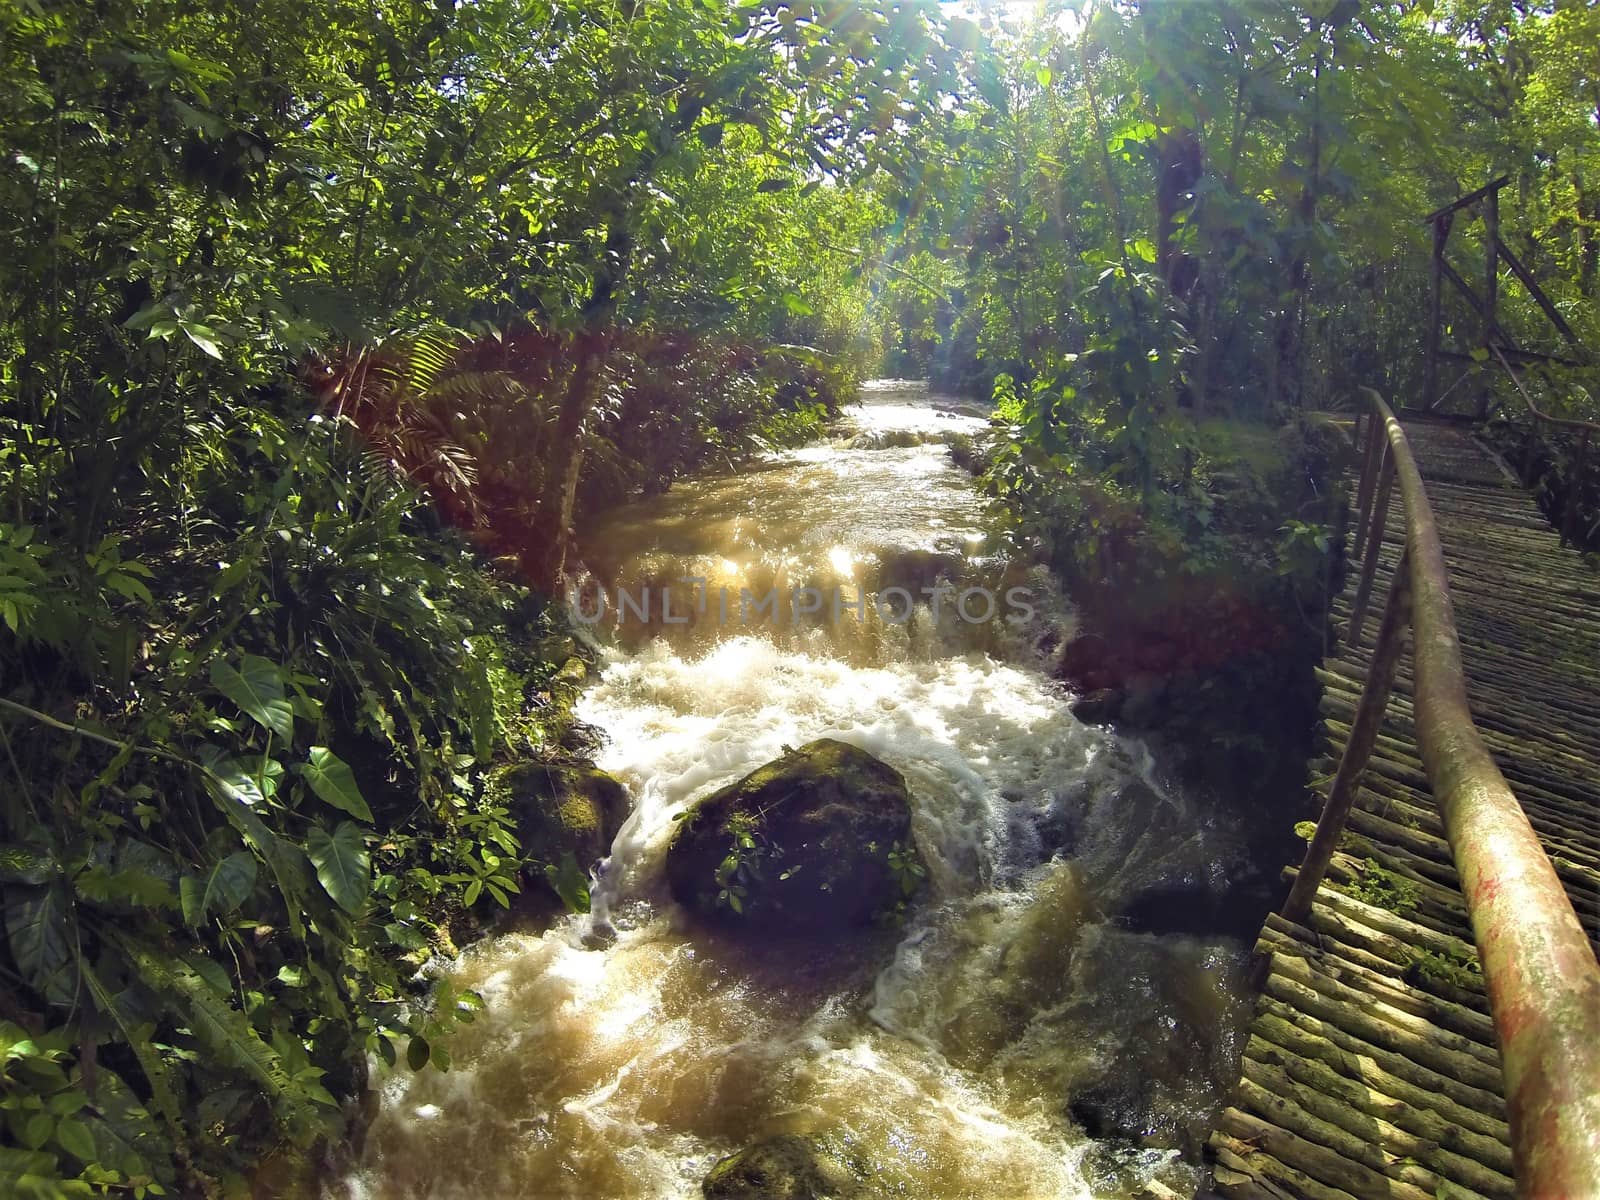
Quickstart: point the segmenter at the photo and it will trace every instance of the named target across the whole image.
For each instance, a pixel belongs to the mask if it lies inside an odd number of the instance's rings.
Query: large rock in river
[[[862,1183],[852,1168],[818,1139],[791,1135],[769,1138],[719,1161],[704,1180],[701,1189],[706,1200],[844,1200],[862,1195]]]
[[[909,795],[901,774],[869,753],[826,737],[795,750],[698,802],[685,816],[667,852],[666,871],[674,898],[696,913],[747,929],[802,934],[827,933],[864,925],[913,891],[923,872],[911,843]]]

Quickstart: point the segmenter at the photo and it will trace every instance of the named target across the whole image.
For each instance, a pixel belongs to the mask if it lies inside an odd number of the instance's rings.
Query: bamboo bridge
[[[1241,1200],[1600,1196],[1600,739],[1600,578],[1550,527],[1529,496],[1463,425],[1420,415],[1402,424],[1374,392],[1356,434],[1362,453],[1348,584],[1333,608],[1341,645],[1320,668],[1326,756],[1311,768],[1324,811],[1283,911],[1269,917],[1256,943],[1261,989],[1236,1091],[1209,1141],[1218,1192]]]

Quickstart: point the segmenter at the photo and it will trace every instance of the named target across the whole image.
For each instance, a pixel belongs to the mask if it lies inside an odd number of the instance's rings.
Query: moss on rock
[[[502,768],[490,782],[491,796],[507,806],[515,821],[522,854],[532,864],[524,873],[525,885],[535,895],[554,894],[543,867],[559,867],[569,854],[580,870],[606,855],[631,806],[626,788],[614,777],[588,763],[560,765],[523,763]]]
[[[695,913],[739,928],[797,934],[834,932],[864,925],[902,901],[923,873],[911,844],[909,794],[900,773],[865,751],[834,739],[820,739],[786,755],[698,802],[686,813],[667,853],[667,874],[674,898]]]

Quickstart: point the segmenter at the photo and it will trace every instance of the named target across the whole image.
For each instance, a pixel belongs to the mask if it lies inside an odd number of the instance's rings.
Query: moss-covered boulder
[[[698,802],[687,812],[668,850],[666,870],[673,897],[696,914],[744,929],[799,934],[824,934],[866,925],[909,895],[924,872],[911,843],[909,794],[901,774],[866,751],[826,737],[795,750]]]
[[[786,1135],[764,1140],[720,1160],[703,1181],[702,1191],[707,1200],[841,1200],[866,1194],[861,1181],[850,1165],[831,1151],[821,1140],[809,1137]]]
[[[607,854],[631,807],[627,790],[617,779],[587,763],[564,765],[525,763],[502,768],[491,782],[491,798],[505,804],[514,819],[522,853],[531,863],[525,884],[535,894],[554,891],[543,867],[550,866],[559,872],[570,859],[569,869],[586,872],[590,865]]]

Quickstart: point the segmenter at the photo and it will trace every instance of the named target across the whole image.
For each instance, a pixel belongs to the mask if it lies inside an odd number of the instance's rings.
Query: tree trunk
[[[557,592],[565,571],[565,558],[571,535],[576,486],[583,458],[583,426],[594,401],[601,353],[596,339],[587,330],[576,339],[576,362],[558,413],[554,440],[546,464],[535,531],[534,561],[528,564],[534,586],[552,596]]]
[[[583,457],[584,426],[598,394],[606,345],[618,302],[617,291],[629,268],[633,244],[624,213],[613,213],[602,259],[604,265],[596,278],[590,298],[582,308],[582,325],[576,338],[574,370],[558,414],[554,441],[547,459],[535,527],[536,541],[534,561],[529,564],[532,585],[553,597],[559,590],[566,570],[566,557],[572,534],[576,491]]]
[[[1301,321],[1310,281],[1310,263],[1309,248],[1316,216],[1320,180],[1322,123],[1320,86],[1323,69],[1323,54],[1319,46],[1315,61],[1313,80],[1313,108],[1309,142],[1308,176],[1298,201],[1296,216],[1300,229],[1300,244],[1289,271],[1288,285],[1293,298],[1280,313],[1276,333],[1276,358],[1273,393],[1280,400],[1293,400],[1296,407],[1299,402],[1299,382]]]

